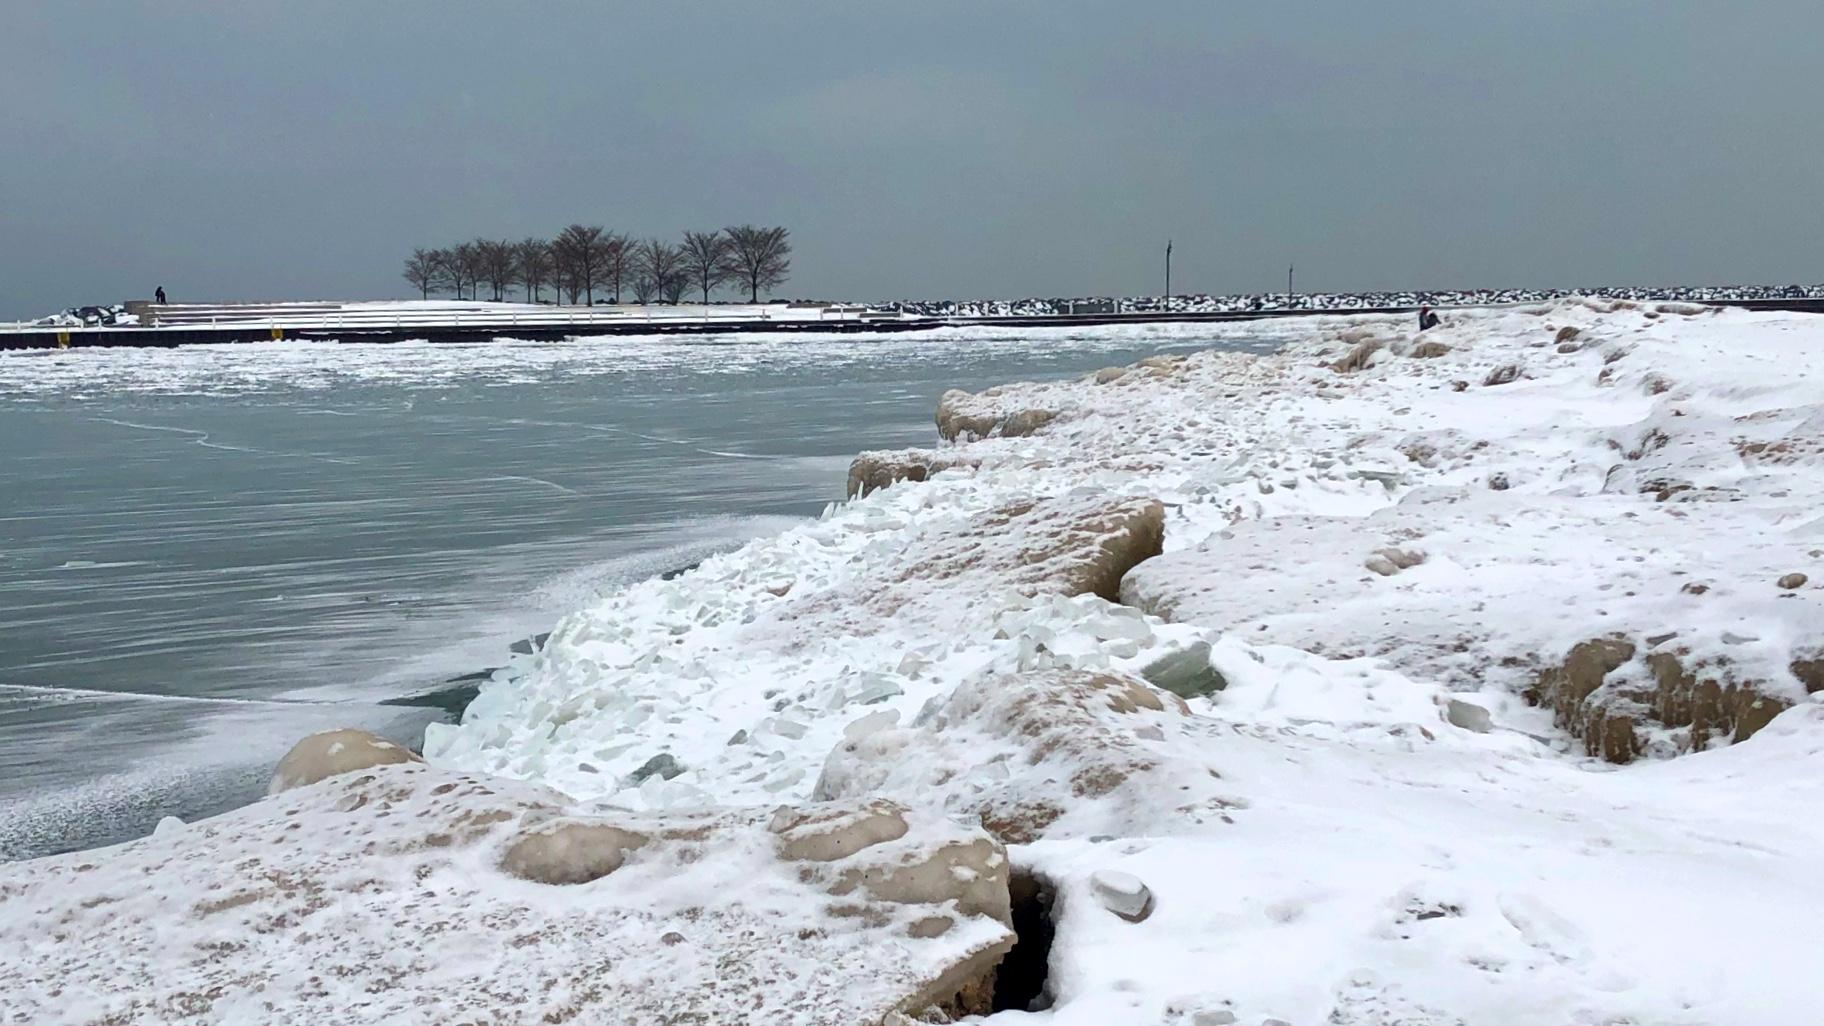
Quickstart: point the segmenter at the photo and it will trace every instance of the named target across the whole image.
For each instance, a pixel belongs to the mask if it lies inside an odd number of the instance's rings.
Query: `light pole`
[[[1172,241],[1168,239],[1168,243],[1165,250],[1165,288],[1164,295],[1168,300],[1171,295],[1171,265]]]
[[[1288,269],[1288,280],[1287,295],[1289,304],[1294,293],[1293,280],[1294,265],[1289,264]]]

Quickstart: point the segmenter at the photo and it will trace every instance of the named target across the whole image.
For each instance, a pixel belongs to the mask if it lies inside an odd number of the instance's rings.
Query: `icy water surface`
[[[943,389],[1079,374],[1160,351],[1275,345],[1300,327],[1284,322],[1255,325],[1171,325],[990,334],[957,330],[878,337],[754,337],[688,341],[617,339],[465,346],[345,346],[317,343],[0,356],[0,860],[136,837],[168,814],[191,819],[253,799],[286,746],[304,733],[333,726],[360,725],[414,742],[441,707],[397,702],[436,693],[460,703],[460,679],[498,664],[513,643],[534,636],[605,588],[682,567],[757,534],[777,531],[841,498],[847,463],[858,449],[932,444],[931,410]]]

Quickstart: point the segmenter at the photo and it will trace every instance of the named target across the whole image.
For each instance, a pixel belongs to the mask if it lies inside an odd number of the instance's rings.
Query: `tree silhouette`
[[[421,299],[428,299],[428,293],[437,282],[439,277],[437,252],[415,247],[411,256],[407,259],[403,275],[408,282],[421,290]]]
[[[707,304],[711,290],[727,282],[733,273],[728,263],[731,247],[728,237],[721,230],[706,232],[685,231],[681,249],[684,266],[691,283],[700,289],[703,303]]]
[[[789,231],[783,227],[761,227],[750,225],[741,225],[724,229],[731,248],[726,263],[731,277],[749,288],[751,302],[757,303],[760,290],[772,290],[788,278],[790,270],[790,252]]]
[[[588,305],[593,305],[593,289],[601,282],[606,261],[607,239],[612,237],[602,227],[573,224],[564,229],[553,243],[554,249],[561,253],[570,271],[580,285]],[[573,303],[577,289],[571,289]]]

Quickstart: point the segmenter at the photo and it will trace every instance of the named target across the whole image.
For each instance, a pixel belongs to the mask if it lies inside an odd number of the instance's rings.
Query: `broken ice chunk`
[[[1448,700],[1446,713],[1448,721],[1454,726],[1480,733],[1487,733],[1491,728],[1491,718],[1488,710],[1479,705],[1453,698]]]
[[[856,741],[893,726],[898,722],[899,714],[897,710],[888,709],[872,713],[857,719],[846,726],[843,733],[845,740]]]
[[[1124,872],[1113,870],[1098,870],[1091,875],[1091,887],[1097,899],[1104,907],[1126,921],[1137,923],[1147,918],[1152,911],[1153,899],[1150,890],[1139,878]]]
[[[629,775],[628,780],[629,784],[639,784],[656,775],[666,780],[670,780],[684,772],[685,767],[669,753],[661,753],[652,757]]]
[[[873,682],[863,687],[850,695],[850,701],[855,704],[871,704],[887,700],[903,693],[903,689],[894,681],[884,678],[878,678]]]
[[[762,786],[768,792],[775,793],[788,789],[800,781],[806,773],[802,767],[787,767],[765,781]]]
[[[1140,670],[1140,675],[1154,685],[1186,699],[1200,697],[1224,689],[1227,685],[1226,678],[1210,664],[1211,645],[1207,642],[1199,640],[1188,647],[1163,655]]]

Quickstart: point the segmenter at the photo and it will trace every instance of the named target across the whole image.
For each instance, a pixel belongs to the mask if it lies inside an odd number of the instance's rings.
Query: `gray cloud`
[[[1188,291],[1278,288],[1289,260],[1310,289],[1818,280],[1824,277],[1824,143],[1812,129],[1824,10],[1814,2],[1271,3],[925,3],[443,4],[322,0],[313,3],[23,4],[0,42],[0,318],[146,294],[159,283],[179,298],[399,296],[398,261],[410,245],[549,232],[576,218],[646,235],[749,219],[790,224],[798,247],[792,295],[865,298],[1135,292],[1156,288],[1162,240],[1176,238],[1175,283]]]

